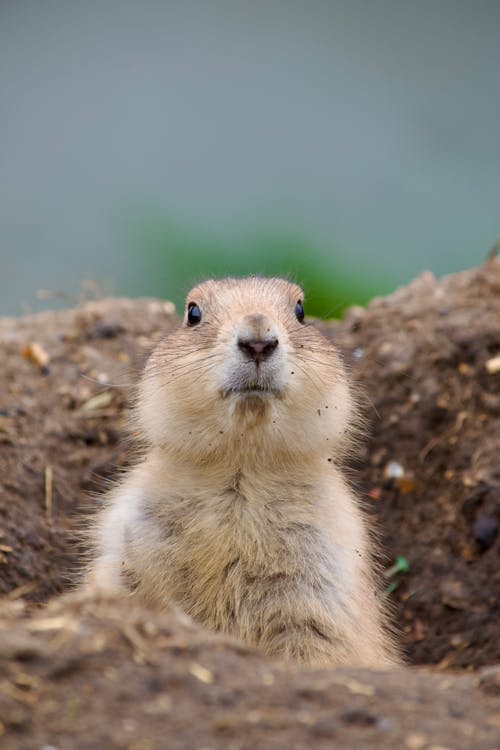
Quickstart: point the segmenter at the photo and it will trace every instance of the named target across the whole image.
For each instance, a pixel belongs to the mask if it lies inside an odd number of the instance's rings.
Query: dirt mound
[[[133,386],[141,365],[156,339],[170,330],[176,322],[171,304],[148,300],[108,300],[86,304],[80,309],[46,313],[20,319],[0,318],[0,350],[6,387],[0,398],[0,593],[28,584],[33,588],[28,597],[35,601],[43,601],[67,588],[79,564],[79,548],[74,533],[86,513],[94,511],[100,500],[95,496],[128,460],[127,441],[123,441],[125,422],[121,416],[133,394]]]
[[[443,670],[449,667],[477,668],[500,660],[500,547],[497,531],[500,509],[500,261],[491,261],[480,269],[451,276],[438,283],[429,273],[387,298],[375,300],[364,310],[351,309],[343,321],[322,324],[322,330],[340,346],[366,398],[371,433],[355,466],[354,480],[366,498],[367,512],[383,541],[387,566],[399,555],[409,563],[409,570],[386,578],[408,659],[414,663],[438,664],[440,673],[396,671],[385,675],[348,671],[310,672],[272,663],[249,650],[202,632],[176,616],[124,611],[121,605],[52,604],[50,612],[29,613],[10,603],[0,620],[0,696],[0,729],[15,748],[38,748],[49,741],[59,748],[127,747],[137,750],[160,747],[302,747],[307,744],[379,747],[429,748],[434,746],[494,748],[500,709],[499,676],[456,676]],[[133,396],[132,384],[151,345],[177,322],[169,303],[147,300],[106,300],[77,309],[15,319],[0,319],[0,346],[5,384],[0,399],[0,592],[38,603],[68,588],[81,551],[73,531],[100,503],[98,494],[133,455],[124,434],[124,413]],[[63,653],[69,666],[53,667]]]
[[[410,571],[395,594],[408,655],[413,663],[438,663],[449,666],[474,667],[500,660],[500,546],[497,532],[500,517],[500,262],[491,262],[477,270],[454,275],[438,282],[428,273],[386,298],[374,301],[364,312],[354,310],[331,333],[341,349],[354,355],[353,371],[372,404],[372,434],[360,460],[359,473],[369,501],[369,512],[376,516],[390,559],[402,554],[409,561]]]
[[[441,750],[445,748],[491,750],[498,747],[498,718],[500,714],[500,669],[491,670],[480,675],[451,675],[399,669],[385,673],[351,669],[312,671],[273,662],[242,645],[205,632],[174,612],[159,617],[145,610],[131,610],[129,602],[55,603],[36,617],[24,618],[22,608],[4,607],[0,631],[0,714],[4,735],[0,740],[3,750],[77,749],[188,750],[195,748],[229,748],[233,750],[321,748],[365,748]]]

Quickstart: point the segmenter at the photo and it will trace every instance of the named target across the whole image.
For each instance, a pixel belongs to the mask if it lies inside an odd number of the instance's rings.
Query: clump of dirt
[[[302,747],[306,745],[349,747],[492,747],[500,709],[499,670],[477,676],[453,676],[446,668],[477,669],[500,660],[500,542],[500,262],[492,260],[479,269],[454,275],[438,282],[428,273],[386,298],[374,300],[366,309],[352,308],[342,321],[318,324],[343,352],[367,405],[368,436],[354,469],[354,480],[366,500],[368,517],[381,538],[386,567],[401,557],[385,579],[409,662],[438,665],[439,674],[400,670],[384,675],[346,670],[315,672],[276,664],[242,646],[203,632],[174,613],[157,616],[121,604],[60,602],[37,614],[36,605],[70,588],[82,551],[75,531],[100,505],[102,492],[133,455],[133,437],[127,434],[125,414],[133,399],[138,372],[151,346],[177,323],[171,304],[152,300],[107,300],[85,304],[81,308],[16,319],[0,319],[0,345],[5,385],[0,396],[0,592],[8,595],[0,616],[0,731],[15,748],[38,748],[48,742],[59,748],[127,747],[133,750],[167,747]]]

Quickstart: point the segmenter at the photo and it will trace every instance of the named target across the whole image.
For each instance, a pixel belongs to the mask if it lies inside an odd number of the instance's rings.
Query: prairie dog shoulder
[[[384,665],[398,660],[383,624],[384,616],[373,579],[370,544],[363,517],[337,463],[347,449],[356,415],[349,383],[336,348],[304,320],[302,289],[284,280],[253,277],[204,282],[189,292],[183,324],[159,344],[148,361],[140,384],[136,419],[149,447],[143,461],[130,471],[110,495],[108,507],[97,520],[96,557],[87,577],[90,586],[131,590],[147,604],[160,607],[174,601],[201,623],[228,632],[271,653],[311,664],[351,664]]]

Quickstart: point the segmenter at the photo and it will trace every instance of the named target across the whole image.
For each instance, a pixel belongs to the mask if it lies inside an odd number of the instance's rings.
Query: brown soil
[[[492,261],[481,268],[437,281],[427,274],[387,298],[373,301],[366,310],[352,309],[341,322],[321,325],[343,351],[366,398],[371,434],[354,469],[355,482],[366,497],[368,516],[380,533],[388,565],[400,554],[408,560],[410,572],[388,578],[398,627],[410,663],[434,665],[434,674],[420,668],[396,670],[387,674],[348,670],[314,672],[277,664],[237,644],[206,633],[174,613],[158,616],[123,605],[62,600],[39,612],[33,605],[69,588],[81,551],[74,531],[99,504],[99,495],[130,457],[122,415],[134,392],[131,386],[152,343],[176,323],[168,304],[145,300],[107,300],[72,310],[0,321],[0,347],[5,383],[0,398],[0,591],[8,595],[0,613],[0,738],[7,748],[129,748],[133,750],[160,748],[332,747],[429,748],[500,748],[500,672],[476,670],[500,661],[500,546],[496,529],[500,520],[500,375],[493,360],[500,354],[500,262]],[[458,675],[451,668],[474,670]]]

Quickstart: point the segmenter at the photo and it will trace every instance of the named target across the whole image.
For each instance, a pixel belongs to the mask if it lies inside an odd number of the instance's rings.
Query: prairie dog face
[[[193,288],[187,296],[183,325],[159,344],[148,362],[140,388],[138,410],[142,429],[151,443],[188,456],[193,460],[253,456],[281,462],[306,453],[321,451],[333,457],[338,455],[351,421],[351,398],[343,367],[334,347],[312,326],[304,323],[303,292],[299,287],[282,279],[250,277],[242,279],[209,280]]]

